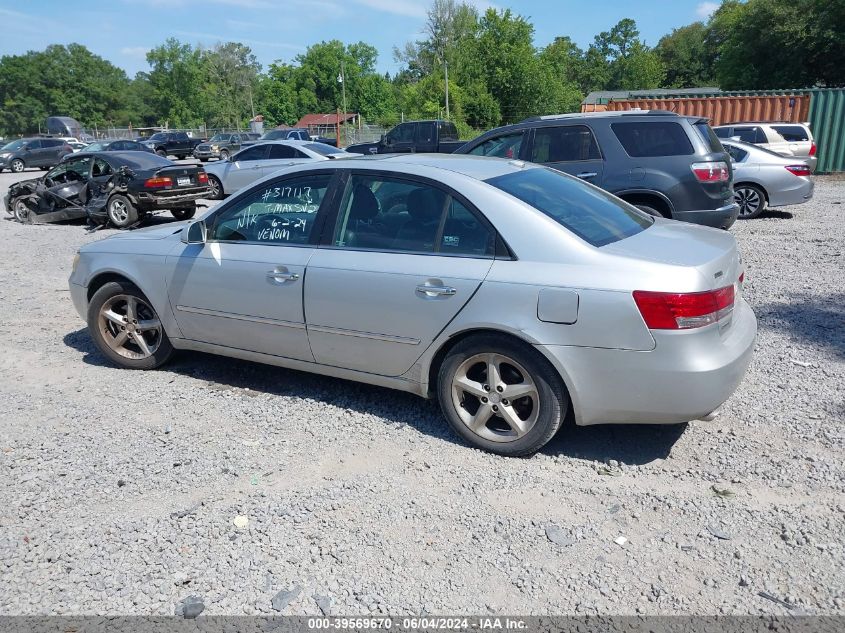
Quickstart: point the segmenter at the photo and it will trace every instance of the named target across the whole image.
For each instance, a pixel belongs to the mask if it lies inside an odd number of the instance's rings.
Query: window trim
[[[690,157],[696,155],[696,148],[689,136],[689,133],[679,120],[660,120],[656,119],[655,121],[625,121],[623,120],[611,122],[609,126],[611,133],[627,157],[635,159],[676,159],[679,157]],[[651,125],[662,124],[676,125],[680,130],[690,150],[688,153],[679,153],[660,155],[643,154],[635,156],[631,155],[617,132],[616,126],[633,125],[640,124]]]
[[[493,156],[495,158],[502,158],[506,160],[523,160],[523,156],[525,156],[526,148],[528,145],[533,143],[533,129],[522,129],[496,134],[492,134],[488,137],[479,139],[477,143],[470,147],[465,153],[467,155],[486,157],[492,157],[488,154],[473,154],[474,150],[490,141],[503,138],[507,136],[515,136],[521,133],[522,139],[518,155],[512,158]]]
[[[500,234],[482,212],[461,194],[443,183],[427,177],[376,169],[346,168],[337,170],[344,173],[337,190],[335,203],[330,215],[326,216],[318,248],[354,252],[370,252],[403,255],[431,256],[482,259],[517,259]],[[337,246],[333,243],[334,233],[340,213],[341,204],[352,176],[367,176],[404,181],[417,186],[431,186],[446,194],[446,201],[450,197],[461,203],[494,237],[492,254],[488,255],[445,253],[438,251],[412,251],[364,247]],[[440,248],[445,220],[445,203],[435,239],[436,249]]]
[[[301,244],[291,243],[264,242],[248,240],[219,240],[208,237],[205,243],[271,246],[275,247],[314,248],[318,245],[318,240],[324,231],[326,216],[335,205],[335,199],[340,179],[338,169],[321,169],[321,170],[297,172],[290,174],[285,174],[275,179],[259,183],[229,199],[210,215],[204,219],[207,236],[212,236],[220,216],[243,199],[250,197],[259,190],[266,187],[276,185],[298,177],[308,177],[330,175],[326,193],[315,215],[314,228],[309,235],[307,242]]]
[[[545,163],[536,163],[541,165],[583,163],[595,161],[604,161],[605,157],[594,130],[590,126],[583,122],[574,122],[561,125],[544,125],[535,127],[531,129],[530,141],[522,159],[532,162],[532,160],[537,133],[549,129],[554,129],[576,127],[582,127],[588,130],[592,137],[595,146],[598,151],[599,156],[595,158],[580,159],[569,161],[549,161]]]

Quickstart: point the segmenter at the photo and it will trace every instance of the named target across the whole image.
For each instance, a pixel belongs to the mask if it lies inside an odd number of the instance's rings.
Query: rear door
[[[321,207],[327,204],[333,172],[294,174],[262,184],[248,195],[235,198],[207,219],[208,238],[205,244],[180,245],[168,258],[167,282],[169,299],[183,337],[191,340],[300,360],[313,360],[306,333],[303,309],[303,285],[306,265],[314,252]]]
[[[310,345],[317,363],[390,376],[406,374],[427,347],[466,304],[486,276],[493,261],[495,235],[492,229],[463,198],[431,182],[402,175],[357,170],[348,178],[334,223],[328,220],[322,246],[309,262],[305,287],[305,307]]]
[[[26,149],[23,153],[23,158],[27,167],[39,167],[44,166],[49,162],[46,158],[42,140],[36,139],[31,141],[27,142]]]
[[[233,156],[232,162],[227,166],[226,181],[226,191],[235,191],[249,185],[263,176],[263,165],[268,153],[268,145],[258,145],[248,147]]]
[[[262,175],[266,176],[282,168],[311,161],[310,158],[293,146],[280,144],[269,144],[269,154],[266,160],[261,161],[262,165]]]
[[[408,153],[414,151],[415,136],[416,124],[412,122],[405,122],[394,128],[386,135],[385,140],[384,153]]]
[[[437,151],[437,127],[435,122],[421,122],[416,124],[415,137],[415,151],[422,153],[429,153]]]
[[[602,186],[604,165],[595,137],[589,127],[585,125],[572,124],[550,127],[539,127],[534,130],[529,155],[529,161],[545,165],[572,175],[598,186]]]

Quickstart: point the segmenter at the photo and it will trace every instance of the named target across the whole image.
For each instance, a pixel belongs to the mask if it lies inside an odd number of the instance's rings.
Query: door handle
[[[451,296],[456,294],[456,290],[454,287],[442,286],[433,286],[423,284],[416,286],[416,292],[424,294],[428,296]]]
[[[576,175],[577,178],[582,179],[590,179],[594,178],[598,175],[597,172],[583,172],[581,173]]]
[[[300,275],[297,273],[293,273],[286,270],[270,270],[272,271],[267,271],[266,276],[269,279],[276,281],[294,281],[299,279]]]

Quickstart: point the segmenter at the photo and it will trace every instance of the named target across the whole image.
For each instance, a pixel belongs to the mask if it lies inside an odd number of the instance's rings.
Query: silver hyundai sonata
[[[82,247],[69,280],[72,299],[102,354],[122,368],[151,369],[164,364],[175,349],[198,350],[374,384],[438,398],[447,421],[469,444],[504,455],[529,455],[553,438],[570,411],[576,424],[625,423],[679,423],[709,415],[733,393],[751,360],[757,320],[742,296],[743,267],[733,238],[728,232],[651,217],[598,188],[554,170],[518,161],[467,156],[405,155],[320,162],[276,172],[217,206],[196,222],[126,232]]]

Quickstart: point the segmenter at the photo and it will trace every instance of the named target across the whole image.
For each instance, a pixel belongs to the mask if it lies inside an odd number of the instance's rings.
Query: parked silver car
[[[810,170],[814,172],[817,164],[817,147],[811,129],[807,123],[767,123],[749,122],[719,126],[712,128],[720,139],[731,139],[753,144],[772,151],[784,156],[795,156],[799,161],[807,163]]]
[[[786,157],[758,146],[731,140],[723,140],[722,144],[731,156],[733,164],[734,178],[734,197],[740,208],[739,219],[749,219],[756,218],[768,208],[801,204],[811,199],[813,195],[814,185],[810,169],[805,163],[793,157]]]
[[[228,158],[205,167],[212,190],[211,199],[220,199],[282,168],[304,163],[335,158],[356,156],[345,151],[325,144],[311,141],[287,140],[259,142],[246,148]]]
[[[733,393],[751,360],[757,321],[741,293],[743,266],[731,233],[652,217],[596,187],[554,170],[520,161],[468,156],[403,155],[312,163],[275,173],[208,212],[200,221],[133,231],[85,245],[75,260],[69,286],[73,302],[103,355],[122,368],[152,369],[165,363],[175,349],[198,350],[379,385],[437,398],[449,423],[460,436],[476,447],[506,455],[529,455],[548,443],[571,410],[576,423],[679,423],[709,415]]]

